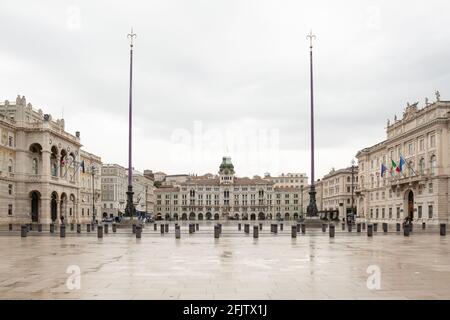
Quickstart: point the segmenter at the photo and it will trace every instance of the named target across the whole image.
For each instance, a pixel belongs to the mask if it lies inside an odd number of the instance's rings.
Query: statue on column
[[[437,100],[439,103],[440,99],[440,94],[439,90],[436,90],[435,94],[436,98],[436,102]]]

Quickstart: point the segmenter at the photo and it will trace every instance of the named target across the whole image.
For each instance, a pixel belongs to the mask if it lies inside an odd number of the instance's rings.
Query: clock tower
[[[233,183],[235,171],[234,172],[234,167],[231,161],[231,157],[223,157],[222,162],[220,166],[219,171],[220,183]]]

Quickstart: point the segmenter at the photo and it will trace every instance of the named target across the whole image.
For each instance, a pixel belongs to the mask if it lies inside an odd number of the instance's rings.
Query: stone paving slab
[[[172,234],[143,234],[142,239],[136,239],[131,233],[109,234],[98,240],[95,233],[69,236],[61,239],[56,235],[31,233],[27,238],[21,238],[17,232],[0,232],[0,299],[244,299],[450,299],[450,237],[440,237],[437,232],[416,232],[409,237],[404,237],[402,233],[377,233],[370,239],[363,233],[337,233],[334,239],[319,230],[307,230],[307,234],[291,240],[289,227],[285,224],[285,232],[274,236],[269,233],[256,240],[242,233],[214,240],[212,233],[186,235],[177,241]],[[367,284],[369,266],[379,266],[381,278],[381,290],[368,289]],[[69,289],[66,284],[71,274],[65,272],[70,265],[78,266],[81,272],[80,289]]]

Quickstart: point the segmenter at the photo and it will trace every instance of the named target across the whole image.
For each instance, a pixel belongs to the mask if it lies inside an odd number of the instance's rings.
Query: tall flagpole
[[[311,30],[310,34],[306,36],[310,41],[310,98],[311,104],[310,108],[311,124],[311,186],[309,194],[310,194],[310,200],[309,204],[307,208],[307,216],[313,217],[318,215],[318,211],[316,203],[315,178],[315,160],[314,153],[315,149],[314,144],[314,105],[313,82],[313,41],[316,37]]]
[[[128,189],[126,193],[127,195],[127,202],[125,210],[126,214],[133,218],[135,214],[135,209],[133,201],[133,197],[134,191],[133,193],[132,179],[133,175],[132,160],[132,81],[133,59],[133,39],[137,37],[137,35],[133,33],[133,29],[131,29],[131,33],[126,36],[130,39],[130,63],[129,86],[129,135],[128,158]]]

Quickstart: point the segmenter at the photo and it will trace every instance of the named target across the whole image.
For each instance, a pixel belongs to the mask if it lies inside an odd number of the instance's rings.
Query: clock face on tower
[[[225,169],[224,172],[225,175],[228,175],[229,173],[228,169]]]

